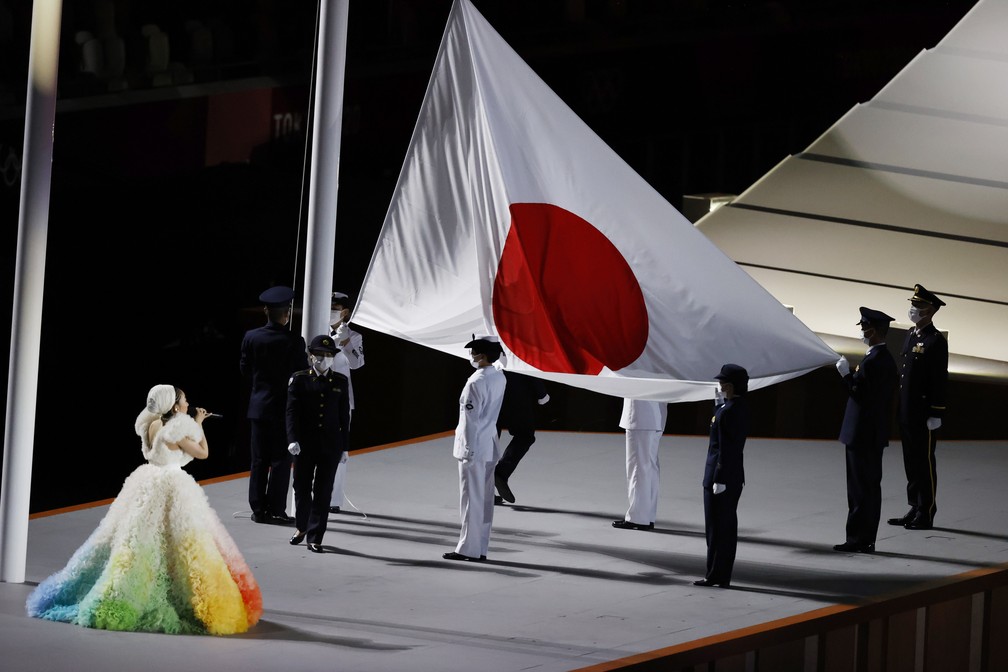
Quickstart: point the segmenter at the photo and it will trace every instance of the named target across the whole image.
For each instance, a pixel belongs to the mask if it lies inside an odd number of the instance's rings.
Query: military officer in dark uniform
[[[743,450],[749,430],[750,418],[746,397],[749,378],[747,369],[735,364],[724,364],[715,379],[720,382],[720,393],[711,423],[709,444],[703,480],[705,523],[707,550],[706,574],[704,578],[694,582],[694,585],[729,587],[736,555],[738,522],[737,507],[744,484]]]
[[[309,551],[323,553],[321,543],[326,529],[331,495],[337,466],[348,445],[350,420],[349,381],[346,376],[333,370],[333,361],[339,349],[330,335],[320,335],[313,338],[308,349],[311,368],[294,373],[289,382],[286,407],[286,429],[289,453],[295,456],[294,480],[296,531],[289,541],[294,546],[307,537]]]
[[[506,386],[501,411],[497,421],[498,437],[505,427],[512,437],[495,469],[494,477],[496,490],[495,503],[515,502],[515,496],[509,486],[508,480],[535,441],[536,412],[539,406],[546,404],[550,400],[542,379],[511,371],[503,370],[506,381]]]
[[[897,382],[896,362],[885,346],[885,337],[894,318],[880,311],[860,306],[862,342],[868,345],[868,352],[852,373],[847,358],[841,357],[836,366],[848,389],[848,399],[839,437],[846,448],[846,476],[848,507],[846,526],[846,541],[833,547],[837,552],[874,552],[881,512],[882,490],[881,492],[883,450],[889,443],[892,405]]]
[[[902,350],[902,367],[900,373],[899,406],[898,415],[907,483],[907,496],[910,509],[904,516],[887,520],[890,525],[902,525],[907,529],[931,529],[936,511],[936,487],[937,479],[935,457],[937,430],[941,427],[946,408],[946,391],[948,375],[948,343],[932,322],[934,314],[946,303],[918,283],[910,300],[909,319],[916,326],[908,332]]]
[[[284,423],[288,380],[293,372],[307,367],[304,338],[292,332],[288,326],[294,292],[290,287],[276,286],[263,292],[259,297],[267,317],[267,325],[245,332],[241,347],[240,371],[251,385],[247,416],[250,421],[251,462],[249,484],[249,500],[253,521],[259,523],[290,524],[293,520],[286,512],[291,457],[287,450]]]

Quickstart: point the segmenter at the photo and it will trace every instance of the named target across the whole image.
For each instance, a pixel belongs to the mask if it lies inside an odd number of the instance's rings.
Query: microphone
[[[208,411],[205,418],[222,418],[224,415],[217,413],[213,413]],[[188,413],[190,416],[195,418],[197,410],[195,406],[190,406]]]

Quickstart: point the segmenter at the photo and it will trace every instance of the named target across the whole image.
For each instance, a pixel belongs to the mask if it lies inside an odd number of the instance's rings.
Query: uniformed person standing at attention
[[[885,346],[885,337],[894,318],[880,311],[860,306],[860,319],[858,323],[862,331],[862,340],[868,347],[867,353],[852,373],[847,358],[841,357],[835,365],[847,388],[848,399],[838,439],[845,445],[848,511],[845,542],[833,546],[835,551],[873,553],[881,514],[883,449],[889,444],[892,404],[897,383],[896,362]]]
[[[459,541],[454,551],[444,553],[441,557],[450,560],[479,562],[486,559],[494,512],[494,469],[501,455],[496,425],[505,392],[506,379],[502,371],[492,365],[503,351],[496,337],[484,336],[478,338],[474,335],[472,340],[463,347],[469,348],[472,365],[476,370],[466,381],[459,399],[459,421],[455,431],[453,455],[458,462],[461,528]]]
[[[323,553],[321,544],[327,525],[330,498],[337,466],[348,444],[350,416],[349,397],[349,382],[346,376],[332,370],[334,358],[339,350],[329,335],[320,335],[313,338],[308,349],[311,368],[294,373],[289,382],[286,409],[286,429],[289,453],[294,456],[295,532],[289,542],[295,546],[307,537],[309,551]]]
[[[948,375],[948,342],[932,323],[933,315],[946,303],[919,284],[915,284],[908,316],[915,327],[908,331],[902,350],[898,414],[907,484],[907,496],[910,509],[904,516],[887,520],[890,525],[901,525],[908,529],[931,529],[936,511],[936,489],[937,479],[935,457],[937,430],[941,427],[946,408],[946,391]]]
[[[288,380],[293,372],[307,368],[304,338],[290,330],[289,323],[294,295],[293,289],[283,286],[275,286],[263,292],[259,297],[268,321],[264,326],[245,332],[241,347],[240,372],[252,383],[247,414],[250,421],[251,461],[249,483],[249,500],[253,522],[289,525],[294,520],[285,513],[290,475],[291,458],[286,448],[284,420]]]
[[[710,429],[709,445],[702,484],[704,497],[705,531],[707,546],[706,573],[705,578],[695,581],[693,585],[730,587],[736,554],[738,525],[737,508],[745,482],[743,453],[750,426],[750,416],[746,397],[749,379],[748,370],[738,365],[729,363],[723,365],[715,380],[719,380],[719,390],[715,392],[716,403]]]
[[[654,528],[659,500],[660,478],[659,446],[667,421],[667,404],[663,402],[638,399],[624,398],[622,415],[618,425],[625,430],[626,464],[626,478],[629,506],[623,519],[613,521],[612,526],[619,529],[650,530]]]

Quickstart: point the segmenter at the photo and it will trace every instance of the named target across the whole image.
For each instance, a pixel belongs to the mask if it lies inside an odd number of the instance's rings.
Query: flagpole
[[[23,583],[25,578],[41,327],[48,225],[61,15],[61,0],[36,0],[33,5],[20,198],[20,207],[14,288],[2,479],[0,483],[0,581]]]
[[[315,98],[308,212],[302,333],[307,343],[316,335],[328,333],[335,251],[336,214],[345,71],[349,0],[321,0],[315,88]]]
[[[335,252],[336,214],[346,56],[349,0],[320,0],[319,33],[316,58],[315,97],[306,245],[306,255],[303,297],[302,334],[307,344],[315,335],[328,334]],[[290,488],[290,511],[295,512],[293,488]]]

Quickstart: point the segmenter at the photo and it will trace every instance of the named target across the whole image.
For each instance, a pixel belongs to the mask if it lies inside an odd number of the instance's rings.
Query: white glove
[[[341,344],[349,338],[349,336],[347,333],[347,328],[345,322],[340,322],[334,334],[334,339],[336,342]]]
[[[722,391],[718,384],[714,389],[714,396],[716,405],[719,406],[724,405],[725,401]]]
[[[549,395],[547,393],[545,396],[537,400],[539,405],[543,405],[547,403],[550,399]]]
[[[842,377],[846,377],[850,372],[850,368],[848,360],[842,355],[837,361],[835,365],[837,370]]]
[[[718,483],[713,483],[713,494],[718,495],[726,490],[726,485]]]
[[[932,431],[936,430],[941,427],[942,423],[942,419],[935,417],[929,417],[926,421],[926,427]]]
[[[341,464],[345,464],[348,460],[348,451],[344,451],[341,455],[341,457],[339,463]]]
[[[291,455],[297,456],[301,451],[300,447],[298,442],[293,442],[288,445],[288,450]]]

